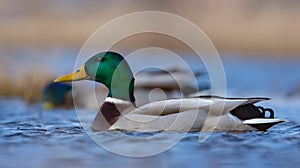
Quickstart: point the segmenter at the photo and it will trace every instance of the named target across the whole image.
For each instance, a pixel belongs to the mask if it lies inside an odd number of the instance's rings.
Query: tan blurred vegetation
[[[300,1],[294,0],[287,0],[283,1],[279,0],[228,0],[224,1],[212,0],[190,0],[186,1],[178,0],[117,0],[108,1],[100,0],[81,1],[73,0],[28,0],[24,1],[18,0],[1,0],[0,3],[0,44],[4,50],[12,50],[16,47],[52,47],[63,46],[80,47],[89,36],[98,28],[105,23],[112,19],[125,14],[138,11],[153,10],[164,11],[177,14],[186,18],[195,23],[206,32],[219,51],[261,53],[284,55],[291,55],[300,53],[300,24],[299,20],[300,12]],[[126,47],[131,48],[136,44],[128,43]],[[157,41],[157,39],[151,39],[146,42],[151,43]]]
[[[5,62],[0,62],[0,65],[2,70],[0,74],[1,81],[0,82],[0,95],[4,97],[10,96],[14,96],[23,98],[24,99],[26,103],[31,103],[39,101],[41,97],[43,88],[49,81],[52,78],[49,72],[48,72],[42,67],[41,67],[37,64],[33,64],[32,68],[26,68],[18,67],[16,72],[20,74],[12,74],[14,73],[8,71],[9,68]]]

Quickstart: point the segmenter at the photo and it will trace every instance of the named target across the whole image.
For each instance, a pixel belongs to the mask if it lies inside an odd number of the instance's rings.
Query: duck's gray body
[[[181,131],[185,132],[190,131],[255,131],[260,130],[264,131],[275,124],[285,121],[281,119],[267,118],[258,111],[252,110],[256,108],[253,104],[263,100],[267,100],[267,98],[240,98],[230,99],[215,97],[201,97],[197,98],[173,99],[154,102],[136,108],[129,102],[112,98],[107,98],[103,104],[100,111],[95,118],[92,124],[92,128],[95,130],[119,130],[145,132],[162,131]]]

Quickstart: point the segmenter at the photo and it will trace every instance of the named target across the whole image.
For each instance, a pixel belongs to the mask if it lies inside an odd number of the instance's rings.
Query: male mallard
[[[198,91],[198,90],[197,86],[194,86],[190,83],[194,77],[195,78],[206,75],[204,74],[206,73],[200,71],[195,73],[192,72],[180,67],[170,67],[163,70],[164,69],[150,69],[142,71],[138,73],[135,81],[135,88],[142,88],[146,89],[151,88],[149,89],[158,88],[168,91],[171,90],[182,90],[183,94],[187,95],[194,92]],[[204,87],[207,89],[209,86]]]
[[[195,81],[206,73],[202,72],[197,72],[194,74],[193,72],[178,66],[174,66],[172,67],[168,67],[164,69],[148,69],[141,71],[137,74],[135,74],[135,96],[137,99],[137,105],[142,105],[150,102],[149,98],[152,100],[150,101],[156,101],[168,99],[173,98],[179,98],[186,97],[193,93],[197,93],[201,94],[205,92],[202,91],[209,91],[210,86],[203,82],[201,83],[201,87],[198,87]],[[152,95],[149,97],[147,97],[144,95]]]
[[[166,130],[167,131],[198,131],[202,130],[213,131],[245,131],[266,130],[274,125],[286,121],[281,119],[274,119],[274,114],[273,110],[255,106],[253,104],[263,100],[268,100],[268,98],[224,98],[212,96],[177,99],[173,99],[158,101],[136,107],[134,93],[134,78],[131,70],[127,62],[120,54],[108,51],[97,54],[90,58],[83,66],[73,73],[57,78],[54,82],[66,82],[84,80],[91,80],[99,82],[105,85],[108,89],[108,95],[92,123],[92,130],[110,130],[119,129],[129,131],[136,131],[145,132]],[[265,117],[265,112],[270,112],[269,117]]]
[[[51,82],[44,87],[42,94],[43,108],[47,110],[55,107],[59,107],[68,108],[72,106],[72,98],[71,96],[67,96],[69,95],[72,88],[71,85],[62,83],[55,83]]]

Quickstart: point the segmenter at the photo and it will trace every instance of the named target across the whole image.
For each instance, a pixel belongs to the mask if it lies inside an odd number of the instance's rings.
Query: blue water
[[[277,117],[286,119],[291,122],[279,124],[273,127],[267,132],[252,132],[238,133],[224,132],[214,133],[204,142],[198,142],[199,133],[189,133],[177,144],[169,150],[154,156],[139,158],[124,157],[110,152],[103,148],[93,141],[83,129],[87,125],[81,125],[74,109],[64,110],[58,109],[50,111],[42,111],[39,104],[27,105],[19,98],[0,99],[0,167],[6,168],[23,167],[70,167],[74,168],[81,167],[148,167],[270,167],[299,167],[300,161],[300,113],[299,96],[290,97],[286,96],[297,84],[300,80],[298,75],[299,69],[299,59],[287,60],[277,60],[246,58],[225,57],[223,61],[226,72],[228,90],[228,94],[234,96],[262,96],[273,97],[272,101],[260,103],[274,109]],[[126,151],[139,152],[146,150],[152,150],[153,146],[145,144],[141,145],[129,138],[119,138],[125,134],[141,138],[157,134],[155,141],[159,144],[184,133],[126,133],[115,131],[106,131],[93,134],[103,138],[103,142],[107,141]],[[93,115],[87,111],[88,116],[92,119]],[[87,132],[91,133],[91,130],[87,128]]]

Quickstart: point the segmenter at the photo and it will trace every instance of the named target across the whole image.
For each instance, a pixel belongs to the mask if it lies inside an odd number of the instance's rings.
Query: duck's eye
[[[102,61],[102,59],[103,58],[99,57],[98,56],[97,61],[101,62],[99,61]]]
[[[79,68],[76,72],[76,73],[80,72]]]

